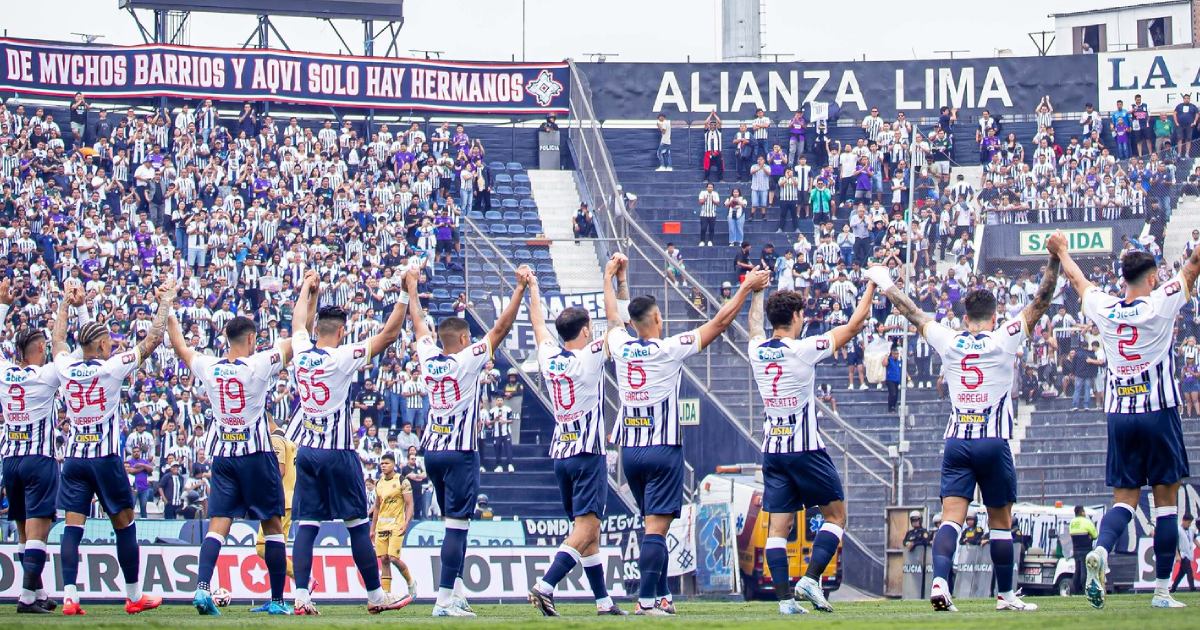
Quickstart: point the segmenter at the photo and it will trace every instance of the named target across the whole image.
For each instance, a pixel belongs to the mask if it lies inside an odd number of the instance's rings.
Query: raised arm
[[[388,347],[395,343],[401,333],[406,315],[406,309],[396,304],[381,330],[378,333],[369,338],[369,353],[371,357],[379,356],[385,352]]]
[[[508,334],[517,317],[529,279],[533,271],[526,265],[521,265],[516,272],[517,285],[507,306],[497,319],[493,327],[487,334],[487,340],[490,348],[494,351],[501,343]]]
[[[538,346],[547,341],[552,341],[553,339],[545,323],[545,317],[540,300],[540,291],[536,277],[531,276],[528,281],[529,301],[529,317],[534,334],[536,343]]]
[[[155,291],[157,302],[157,309],[153,318],[151,327],[146,337],[136,347],[138,359],[142,361],[155,351],[163,340],[167,324],[167,320],[171,313],[177,290],[176,279],[168,276]]]
[[[1059,253],[1062,274],[1066,276],[1081,299],[1085,296],[1087,292],[1095,286],[1088,279],[1083,271],[1071,257],[1065,246]],[[1063,235],[1064,240],[1065,238],[1061,230],[1057,230],[1054,236]],[[1194,282],[1196,276],[1192,275],[1192,281]]]
[[[408,315],[413,325],[414,341],[433,335],[425,323],[418,292],[418,280],[419,272],[415,269],[409,269],[404,276],[405,285],[408,296]]]
[[[1184,264],[1181,271],[1181,276],[1186,286],[1188,296],[1195,295],[1195,284],[1198,277],[1200,277],[1200,246],[1193,251]]]
[[[168,317],[167,332],[172,349],[177,357],[190,369],[195,353],[191,348],[187,347],[186,342],[178,321],[173,313]]]
[[[839,349],[851,341],[861,330],[870,312],[873,298],[877,287],[873,281],[869,281],[866,285],[854,311],[846,324],[834,328],[830,333],[833,339],[833,350]]]
[[[60,303],[52,333],[52,356],[56,357],[62,353],[69,353],[70,349],[66,342],[67,330],[67,310],[69,306],[79,306],[83,304],[84,295],[82,286],[71,286],[66,289],[65,299]],[[5,290],[5,299],[9,299],[9,291]]]
[[[626,323],[624,313],[621,308],[621,303],[629,301],[629,296],[626,275],[628,260],[624,254],[615,253],[606,265],[604,275],[604,287],[606,320],[610,331],[625,327]],[[617,278],[617,285],[614,290],[613,279]]]
[[[924,312],[898,287],[893,282],[886,268],[878,265],[869,268],[865,273],[866,277],[874,283],[903,315],[916,327],[919,333],[923,333],[925,325],[935,319],[929,314]]]
[[[314,306],[317,295],[319,278],[315,271],[309,270],[305,274],[302,280],[299,294],[292,318],[292,336],[302,332],[306,333],[310,331],[309,327],[310,319],[314,314]]]
[[[704,349],[726,331],[736,318],[750,293],[754,291],[762,291],[769,284],[770,276],[770,271],[763,268],[757,268],[747,273],[745,279],[731,300],[722,306],[712,320],[704,324],[698,329],[700,349]]]
[[[1054,296],[1061,265],[1060,254],[1067,250],[1067,242],[1064,236],[1056,232],[1048,241],[1046,247],[1050,254],[1046,272],[1035,295],[1028,305],[1022,311],[1022,315],[1027,325],[1027,330],[1032,330],[1048,310]]]
[[[748,329],[751,339],[766,337],[764,322],[764,291],[756,290],[752,296],[749,314]]]

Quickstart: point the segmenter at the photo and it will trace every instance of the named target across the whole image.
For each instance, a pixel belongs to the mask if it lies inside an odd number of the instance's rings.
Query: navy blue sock
[[[606,585],[606,578],[604,568],[601,557],[600,558],[599,554],[581,559],[584,566],[584,571],[592,590],[595,599],[600,600],[609,597]]]
[[[128,526],[115,532],[118,562],[126,584],[134,584],[140,581],[140,554],[136,531],[136,524],[131,522]]]
[[[272,600],[282,602],[287,579],[287,564],[286,545],[283,539],[285,535],[281,534],[273,541],[272,536],[268,536],[265,542],[264,559],[268,572],[270,583]]]
[[[202,591],[211,592],[210,584],[216,563],[219,557],[223,542],[217,535],[204,537],[199,553],[197,575],[197,589]]]
[[[933,556],[932,561],[935,578],[941,578],[948,581],[953,567],[953,559],[961,531],[961,526],[951,522],[945,522],[936,533],[932,544]]]
[[[313,548],[320,530],[320,526],[310,525],[302,525],[297,527],[293,547],[293,574],[297,588],[308,588],[312,580],[310,580],[313,561]]]
[[[557,585],[578,563],[578,552],[568,547],[564,544],[556,554],[552,563],[541,580],[552,587]]]
[[[1012,538],[1011,529],[996,529],[992,528],[989,537],[990,554],[992,559],[997,594],[1009,593],[1013,591],[1014,568],[1015,558],[1014,546]]]
[[[66,526],[63,531],[60,550],[61,556],[63,581],[65,586],[73,586],[77,585],[78,566],[80,561],[79,546],[82,539],[83,527]]]
[[[370,523],[364,520],[361,524],[349,528],[352,556],[364,583],[365,589],[369,592],[381,588],[380,572],[374,549],[374,545],[370,537]]]
[[[790,583],[790,568],[787,556],[786,545],[786,538],[768,538],[766,542],[765,557],[771,576],[772,582],[777,599],[783,601],[794,599]]]
[[[640,577],[639,600],[655,600],[661,575],[664,571],[667,554],[665,539],[662,535],[647,534],[642,541],[638,562]]]
[[[1177,510],[1175,506],[1155,508],[1156,515],[1153,545],[1155,556],[1155,564],[1156,578],[1160,580],[1167,580],[1171,579],[1175,563],[1175,559],[1179,538],[1179,532]],[[1190,570],[1189,565],[1185,564],[1183,570]]]
[[[662,568],[656,590],[656,598],[660,599],[671,596],[668,584],[669,572],[669,550],[666,549],[666,544],[664,538],[663,546],[664,548],[662,564]]]
[[[36,591],[42,587],[42,574],[46,559],[46,553],[45,549],[28,549],[24,552],[21,564],[23,569],[23,588],[32,591]]]
[[[836,555],[841,540],[842,528],[827,522],[818,532],[813,543],[810,560],[807,567],[805,576],[819,583],[822,575],[826,568]]]
[[[1097,547],[1103,547],[1110,553],[1115,546],[1117,540],[1126,529],[1132,518],[1134,512],[1130,506],[1118,503],[1106,512],[1102,518],[1097,539]]]
[[[467,530],[447,527],[441,549],[441,572],[439,580],[439,588],[453,589],[456,579],[460,576],[464,560],[467,537]]]

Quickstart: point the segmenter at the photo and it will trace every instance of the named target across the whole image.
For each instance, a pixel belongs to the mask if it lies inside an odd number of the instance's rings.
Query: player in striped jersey
[[[941,479],[943,525],[936,532],[932,546],[934,574],[930,600],[935,611],[957,611],[950,594],[949,580],[955,551],[977,485],[989,515],[990,549],[996,583],[997,610],[1034,611],[1038,606],[1021,601],[1013,591],[1014,560],[1011,508],[1016,499],[1017,481],[1010,445],[1017,407],[1013,395],[1020,353],[1031,331],[1050,307],[1067,241],[1060,233],[1047,240],[1049,256],[1045,274],[1032,301],[1015,318],[997,325],[997,298],[986,289],[974,289],[964,296],[966,331],[959,333],[935,321],[893,283],[886,267],[872,266],[865,275],[879,285],[892,304],[917,328],[940,357],[953,411],[946,427]]]
[[[821,576],[837,552],[847,519],[843,485],[819,432],[814,386],[815,366],[850,341],[859,333],[870,312],[876,284],[868,282],[849,321],[823,335],[803,338],[805,301],[801,294],[789,291],[774,292],[766,304],[766,316],[774,331],[769,341],[764,330],[764,302],[762,290],[754,292],[749,315],[749,355],[752,370],[764,403],[763,478],[763,510],[770,514],[769,533],[764,550],[782,615],[801,614],[809,612],[797,603],[795,597],[808,600],[820,611],[833,612],[822,591]],[[812,552],[805,575],[799,580],[792,594],[786,546],[797,512],[816,504],[825,520],[812,543]]]
[[[479,483],[478,435],[480,424],[478,381],[494,351],[507,335],[515,320],[532,272],[523,264],[516,272],[516,287],[510,301],[483,340],[471,344],[469,327],[465,319],[449,315],[438,324],[436,342],[426,322],[417,291],[418,269],[410,269],[405,275],[406,295],[405,303],[412,323],[417,354],[428,389],[429,417],[422,441],[428,477],[433,484],[436,498],[444,516],[446,530],[440,552],[441,568],[436,602],[432,614],[436,617],[475,617],[465,598],[465,588],[461,577],[465,559],[469,520],[473,514]]]
[[[608,596],[599,544],[600,525],[607,503],[608,481],[604,436],[603,397],[604,370],[608,355],[603,340],[594,340],[589,313],[579,306],[566,309],[555,319],[555,328],[563,342],[562,347],[553,339],[546,325],[537,282],[535,277],[529,283],[530,299],[529,315],[538,349],[538,363],[554,408],[555,426],[550,452],[568,518],[574,519],[574,530],[558,550],[549,569],[530,589],[528,599],[546,616],[560,616],[555,607],[554,588],[578,564],[582,564],[596,600],[599,615],[627,616]],[[615,274],[618,262],[610,259],[605,274],[610,277]],[[610,326],[621,327],[620,318],[610,312]]]
[[[1082,298],[1084,315],[1098,327],[1109,369],[1105,389],[1108,434],[1106,484],[1113,488],[1114,504],[1101,521],[1096,548],[1088,554],[1085,593],[1095,608],[1105,606],[1105,577],[1108,555],[1132,518],[1143,486],[1151,485],[1154,497],[1154,541],[1156,581],[1151,607],[1176,608],[1186,607],[1171,596],[1169,590],[1178,539],[1177,493],[1182,480],[1191,474],[1178,409],[1181,399],[1175,379],[1174,326],[1179,312],[1189,301],[1200,273],[1200,248],[1189,256],[1178,275],[1165,282],[1159,279],[1154,255],[1140,251],[1129,252],[1122,260],[1122,276],[1125,282],[1124,297],[1109,296],[1093,284],[1068,254],[1063,256],[1063,271]]]
[[[342,520],[348,529],[353,559],[368,593],[367,611],[371,614],[400,609],[412,602],[411,594],[399,599],[383,590],[371,538],[366,489],[359,460],[354,449],[354,431],[346,405],[350,385],[359,370],[397,341],[403,324],[403,311],[395,308],[380,333],[361,343],[342,346],[346,333],[346,312],[338,307],[317,308],[320,278],[314,270],[305,275],[293,317],[292,349],[295,381],[299,391],[300,407],[289,425],[288,438],[299,447],[296,459],[297,472],[293,514],[298,526],[293,547],[293,565],[296,584],[310,584],[314,546],[322,521]],[[318,615],[308,588],[296,588],[295,615]],[[315,315],[315,345],[308,331],[310,320]]]
[[[97,322],[85,324],[76,335],[76,342],[83,351],[82,361],[73,357],[63,338],[56,335],[53,348],[54,363],[61,376],[69,429],[65,438],[66,448],[56,506],[66,513],[61,545],[61,566],[64,589],[63,614],[68,615],[84,614],[77,593],[79,547],[94,495],[110,518],[115,534],[118,560],[125,582],[127,597],[125,611],[132,614],[159,607],[162,599],[141,594],[140,553],[134,521],[134,502],[121,456],[120,405],[122,384],[162,342],[177,288],[174,278],[166,278],[155,290],[157,307],[152,326],[147,335],[133,350],[112,356],[113,340],[107,327]]]
[[[21,360],[15,364],[0,357],[0,404],[4,410],[4,439],[0,441],[0,453],[3,457],[3,485],[9,504],[8,519],[16,523],[18,538],[18,558],[23,570],[23,584],[17,607],[17,613],[43,614],[53,611],[58,605],[43,590],[42,575],[46,559],[46,542],[55,514],[55,503],[59,482],[59,467],[55,457],[56,421],[55,395],[62,379],[54,364],[46,364],[46,336],[41,328],[26,328],[17,333],[15,346]],[[54,339],[65,341],[69,306],[82,303],[82,287],[68,287],[69,299],[62,300],[55,320]],[[0,322],[7,321],[10,307],[16,296],[8,278],[0,281]]]
[[[606,341],[610,355],[614,358],[621,405],[612,440],[622,447],[622,464],[632,492],[645,518],[645,532],[638,561],[641,583],[636,614],[656,616],[674,615],[673,599],[667,588],[667,551],[665,537],[671,523],[681,513],[684,463],[678,414],[678,396],[685,359],[697,354],[718,338],[733,322],[751,291],[764,289],[770,281],[770,270],[756,269],[748,273],[745,281],[712,320],[695,329],[663,339],[664,323],[654,296],[640,296],[628,302],[618,299],[618,294],[627,295],[626,275],[628,260],[624,255],[616,254],[616,269],[606,268],[605,299],[606,313],[616,313],[622,323],[631,322],[638,336],[631,336],[624,326],[613,326],[608,332]],[[614,272],[620,288],[615,290],[612,281]]]
[[[265,561],[271,587],[270,614],[287,615],[293,611],[283,602],[287,566],[286,535],[282,529],[281,517],[284,512],[284,492],[277,459],[272,447],[266,410],[271,381],[291,358],[291,341],[287,340],[264,351],[255,352],[257,338],[255,321],[243,316],[234,317],[223,327],[228,350],[222,359],[198,353],[189,348],[176,318],[172,316],[167,325],[172,348],[180,360],[191,369],[201,389],[206,392],[213,414],[204,439],[205,450],[211,457],[211,494],[208,505],[209,529],[199,551],[196,590],[192,603],[200,615],[220,615],[211,594],[210,582],[223,544],[235,519],[250,516],[259,521],[266,536]]]

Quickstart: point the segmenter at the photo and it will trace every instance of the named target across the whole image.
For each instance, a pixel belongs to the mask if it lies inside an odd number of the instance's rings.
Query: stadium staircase
[[[1174,211],[1165,229],[1164,239],[1160,244],[1167,260],[1172,261],[1177,260],[1182,254],[1185,245],[1191,238],[1192,230],[1200,230],[1200,195],[1179,196],[1176,202]],[[1178,182],[1184,182],[1189,174],[1193,173],[1200,159],[1193,159],[1190,168],[1178,168],[1176,177]]]

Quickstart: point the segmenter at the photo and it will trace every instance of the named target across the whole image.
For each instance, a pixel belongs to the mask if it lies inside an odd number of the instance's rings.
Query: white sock
[[[638,603],[641,608],[645,609],[654,608],[656,601],[654,598],[639,598]]]
[[[666,601],[669,603],[673,603],[673,596],[671,593],[667,593],[665,596]]]
[[[949,589],[947,581],[943,578],[934,578],[933,585],[932,583],[933,588],[939,588],[948,591]]]
[[[543,579],[538,579],[535,583],[534,588],[544,595],[548,595],[553,596],[555,592],[554,587],[545,582]]]
[[[26,543],[18,543],[17,548],[17,552],[18,554],[22,554],[25,552],[26,548]]]
[[[608,609],[613,607],[614,603],[611,597],[607,597],[600,599],[596,600],[596,604],[599,609]]]
[[[138,602],[142,597],[142,590],[140,582],[128,583],[125,586],[127,597],[131,602]]]
[[[998,593],[998,596],[1006,601],[1011,601],[1017,598],[1014,591],[1007,591],[1009,592]]]
[[[452,590],[453,596],[465,599],[465,587],[462,577],[455,578],[454,586]]]
[[[36,599],[41,600],[48,599],[49,595],[47,591],[43,589],[37,589],[35,593]]]
[[[79,603],[79,600],[77,592],[77,587],[74,585],[65,585],[64,588],[64,601],[69,601]]]
[[[1156,579],[1155,586],[1155,594],[1163,594],[1161,595],[1169,594],[1171,582],[1170,578],[1165,579]]]
[[[453,594],[453,589],[451,588],[439,587],[436,601],[436,605],[440,607],[447,607],[450,605]]]
[[[24,604],[32,604],[36,601],[36,597],[34,592],[30,590],[22,589],[21,593],[19,597],[19,603]]]
[[[1107,561],[1108,551],[1107,549],[1101,546],[1096,546],[1095,550],[1100,556],[1103,560]]]
[[[311,601],[311,597],[308,588],[296,588],[294,594],[294,598],[296,602],[303,602],[307,603]]]
[[[382,587],[372,590],[367,592],[368,602],[375,604],[383,602],[386,598],[387,594]]]

